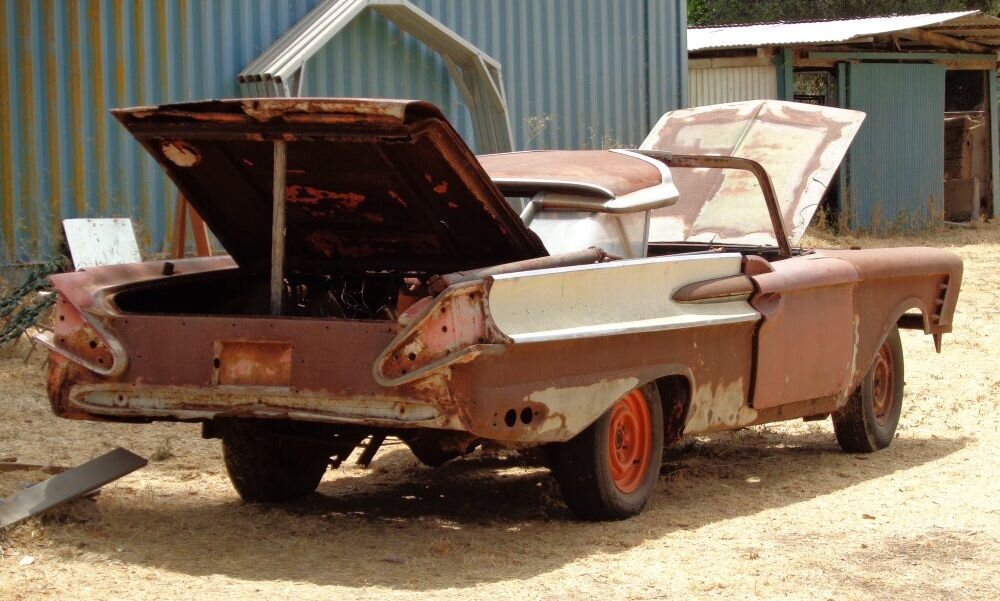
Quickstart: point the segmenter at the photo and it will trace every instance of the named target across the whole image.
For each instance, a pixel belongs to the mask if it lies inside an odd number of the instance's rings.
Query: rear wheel
[[[658,478],[662,460],[663,440],[663,420],[661,403],[655,384],[650,384],[627,393],[593,424],[569,441],[555,446],[552,468],[565,501],[572,511],[580,517],[589,520],[613,520],[624,519],[637,514],[644,508],[651,496]]]
[[[898,328],[893,327],[879,349],[872,365],[859,387],[844,406],[832,415],[833,425],[840,446],[847,452],[868,453],[888,447],[894,437],[901,411],[904,381],[903,357]]]
[[[242,499],[248,502],[279,502],[288,501],[305,496],[315,491],[336,449],[331,446],[295,438],[294,427],[289,431],[280,423],[256,422],[252,420],[235,420],[226,426],[222,434],[223,453],[228,474],[234,487]]]

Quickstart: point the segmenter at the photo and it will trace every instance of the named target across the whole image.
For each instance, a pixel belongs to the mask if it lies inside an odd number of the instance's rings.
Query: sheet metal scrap
[[[147,464],[146,459],[120,447],[101,456],[30,487],[0,503],[0,528],[5,528],[66,502],[72,500],[139,469]]]

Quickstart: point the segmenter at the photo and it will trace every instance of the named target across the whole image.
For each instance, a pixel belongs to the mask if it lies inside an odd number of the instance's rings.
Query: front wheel
[[[832,417],[837,440],[844,451],[858,453],[868,453],[888,447],[894,437],[901,411],[904,382],[903,355],[898,329],[894,326],[880,347],[873,363],[859,387],[844,406],[835,412]]]
[[[569,441],[555,446],[552,468],[565,502],[576,515],[586,520],[616,520],[628,518],[641,512],[651,497],[657,481],[662,461],[663,441],[663,419],[661,401],[654,383],[631,391],[622,397],[593,424]]]

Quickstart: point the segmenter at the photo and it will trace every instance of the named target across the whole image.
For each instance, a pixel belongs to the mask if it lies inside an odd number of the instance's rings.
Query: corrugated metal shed
[[[689,97],[691,106],[699,106],[757,99],[777,99],[777,71],[774,65],[760,66],[726,67],[714,68],[690,68],[689,73]]]
[[[946,86],[945,70],[977,72],[983,76],[982,103],[975,110],[984,114],[990,133],[990,176],[981,179],[986,201],[992,201],[992,212],[985,206],[983,211],[997,215],[1000,204],[1000,151],[996,95],[997,51],[1000,46],[1000,18],[974,11],[795,23],[780,23],[688,29],[688,47],[691,52],[692,100],[719,102],[746,99],[748,94],[765,99],[772,94],[792,100],[795,93],[795,71],[826,73],[835,88],[802,99],[866,110],[869,115],[851,151],[838,188],[839,208],[846,210],[853,228],[873,229],[918,227],[939,220],[944,191],[943,125],[946,94],[958,93]],[[771,68],[760,62],[771,55]],[[743,69],[751,65],[762,69]]]
[[[61,217],[126,215],[140,223],[145,250],[161,251],[170,226],[174,191],[159,169],[108,115],[107,108],[213,97],[238,97],[236,74],[312,8],[318,0],[67,0],[63,2],[3,0],[0,16],[0,214],[3,226],[0,261],[4,264],[38,261],[52,253]],[[686,5],[678,0],[480,0],[417,0],[417,5],[501,62],[517,148],[579,148],[638,143],[662,112],[685,105],[686,67]],[[443,106],[469,140],[472,124],[439,58],[376,15],[362,15],[306,65],[304,95],[367,95],[424,98]]]
[[[964,40],[990,46],[1000,46],[1000,19],[977,11],[956,12],[792,23],[772,23],[737,26],[691,28],[688,32],[688,48],[691,52],[713,49],[744,48],[829,43],[848,43],[872,36],[914,29],[923,29],[932,33],[941,33]]]

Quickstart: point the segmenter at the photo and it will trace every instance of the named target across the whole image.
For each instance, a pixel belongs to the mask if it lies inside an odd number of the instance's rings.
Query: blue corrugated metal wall
[[[2,209],[2,255],[4,264],[38,261],[52,254],[61,218],[80,216],[129,216],[141,225],[146,249],[162,249],[175,192],[158,167],[108,114],[108,108],[210,97],[237,96],[236,73],[307,12],[318,0],[212,0],[4,0],[0,17],[0,202]]]
[[[941,65],[917,64],[859,63],[847,65],[847,94],[848,108],[864,111],[868,114],[848,156],[849,193],[847,201],[852,227],[881,230],[919,227],[939,221],[943,201],[945,68]]]
[[[146,250],[161,250],[169,231],[174,191],[171,183],[106,112],[113,107],[239,95],[235,74],[313,7],[319,0],[3,0],[0,16],[0,214],[3,224],[0,263],[38,262],[52,252],[61,218],[76,216],[129,216],[142,226]],[[638,143],[660,113],[683,105],[686,83],[686,4],[678,0],[417,0],[416,4],[501,61],[517,148],[575,148]],[[304,93],[322,95],[416,96],[442,105],[471,142],[471,123],[438,58],[378,16],[366,13],[306,65]]]

